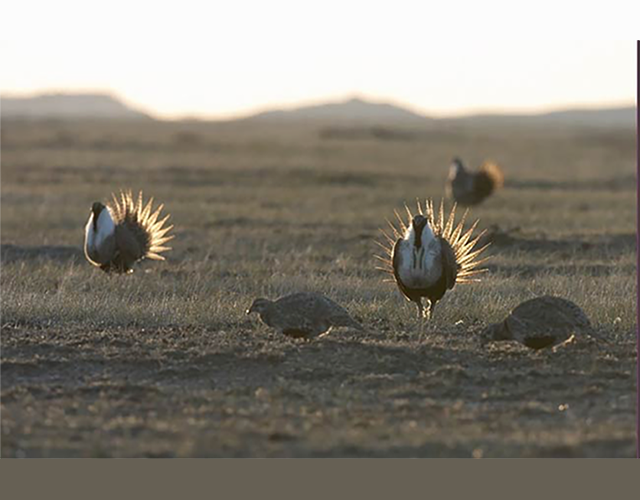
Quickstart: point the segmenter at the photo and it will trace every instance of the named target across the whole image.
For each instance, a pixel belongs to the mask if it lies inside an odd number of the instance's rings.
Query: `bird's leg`
[[[436,304],[436,301],[430,301],[429,307],[428,318],[431,319],[433,318],[433,315]]]
[[[424,314],[424,306],[422,303],[421,299],[418,299],[415,303],[418,309],[418,319],[423,318]]]
[[[420,334],[421,339],[424,333],[425,323],[427,320],[431,320],[435,306],[436,301],[429,301],[429,305],[428,308],[424,308],[421,320],[420,333]]]
[[[576,341],[576,337],[573,333],[569,338],[562,342],[552,348],[552,352],[556,352],[560,349],[574,343]]]
[[[420,298],[416,303],[418,310],[419,332],[419,340],[422,341],[423,333],[424,330],[425,314],[424,306]]]

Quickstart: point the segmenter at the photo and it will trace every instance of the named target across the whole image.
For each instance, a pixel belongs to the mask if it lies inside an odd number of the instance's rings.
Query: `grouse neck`
[[[409,234],[409,239],[410,243],[418,249],[424,246],[427,246],[430,241],[434,239],[434,235],[432,230],[428,223],[417,227],[411,226]]]

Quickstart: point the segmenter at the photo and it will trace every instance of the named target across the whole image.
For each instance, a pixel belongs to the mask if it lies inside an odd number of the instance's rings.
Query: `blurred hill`
[[[63,94],[46,94],[30,97],[0,97],[0,111],[2,118],[17,119],[122,119],[126,120],[137,119],[151,119],[151,117],[125,104],[117,98],[107,94]]]
[[[343,123],[396,124],[400,125],[451,124],[478,126],[488,125],[495,126],[574,126],[608,128],[634,128],[636,111],[633,106],[595,109],[573,109],[534,114],[496,114],[474,115],[446,118],[433,118],[390,103],[368,101],[355,98],[344,101],[304,106],[287,110],[277,109],[259,113],[244,119],[255,121],[285,122],[304,121],[310,122]]]
[[[352,122],[422,124],[432,121],[432,119],[397,105],[388,103],[367,101],[357,98],[353,98],[348,100],[300,107],[289,110],[271,110],[253,115],[245,119],[257,121],[314,121],[335,123],[340,122]]]

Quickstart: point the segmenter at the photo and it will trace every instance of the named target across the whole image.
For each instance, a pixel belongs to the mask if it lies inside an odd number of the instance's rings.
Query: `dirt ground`
[[[313,131],[271,131],[197,124],[120,126],[2,123],[2,213],[1,452],[4,457],[630,457],[635,455],[636,387],[634,131],[512,131],[426,130],[398,139],[326,137]],[[452,289],[420,337],[414,310],[374,268],[375,238],[395,209],[419,196],[440,197],[449,159],[456,154],[480,160],[489,155],[508,167],[506,188],[473,212],[491,232],[493,256],[485,283]],[[104,199],[117,187],[142,188],[165,204],[177,228],[167,262],[144,262],[131,277],[108,277],[84,262],[81,232],[93,199]],[[487,324],[500,319],[521,300],[545,293],[562,295],[581,305],[610,345],[583,339],[559,349],[534,351],[511,341],[480,346],[476,334]],[[367,327],[365,331],[337,330],[319,340],[308,342],[280,337],[244,312],[255,296],[272,297],[298,290],[322,291],[339,302]]]
[[[337,334],[313,343],[291,341],[267,334],[255,335],[198,329],[89,331],[71,330],[39,332],[32,329],[3,329],[3,456],[334,456],[455,457],[536,456],[569,457],[633,456],[635,450],[632,435],[635,410],[634,343],[622,344],[607,352],[594,345],[568,347],[558,352],[532,352],[518,345],[502,344],[479,350],[461,330],[446,335],[430,334],[422,344],[409,339],[387,340],[383,334],[357,336]]]

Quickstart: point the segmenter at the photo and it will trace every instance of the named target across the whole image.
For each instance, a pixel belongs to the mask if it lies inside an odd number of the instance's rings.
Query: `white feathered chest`
[[[96,222],[94,225],[94,214],[91,214],[88,221],[85,229],[86,245],[87,254],[95,259],[94,260],[98,259],[99,250],[105,243],[107,239],[113,237],[115,229],[115,225],[108,208],[105,207],[100,213]]]
[[[402,241],[398,247],[399,255],[397,260],[398,264],[397,272],[400,279],[404,285],[409,288],[426,288],[435,284],[441,276],[442,272],[442,260],[441,245],[438,239],[434,235],[430,227],[427,224],[423,229],[419,246],[416,245],[416,233],[412,226],[408,227]]]

